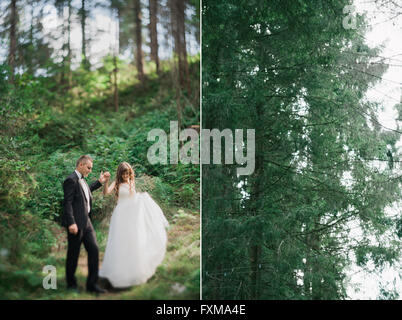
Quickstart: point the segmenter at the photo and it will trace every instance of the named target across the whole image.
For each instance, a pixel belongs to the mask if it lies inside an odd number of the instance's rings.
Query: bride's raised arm
[[[103,195],[106,195],[112,193],[113,190],[115,186],[115,181],[112,182],[110,186],[108,186],[108,184],[109,180],[108,180],[104,183],[103,190]]]

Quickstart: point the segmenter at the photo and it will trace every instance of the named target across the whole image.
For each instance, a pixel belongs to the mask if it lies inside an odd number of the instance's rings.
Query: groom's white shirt
[[[75,171],[75,172],[79,178],[79,182],[83,190],[87,201],[88,207],[88,213],[90,210],[90,201],[88,188],[86,183],[80,178],[82,178],[82,174],[76,170]]]

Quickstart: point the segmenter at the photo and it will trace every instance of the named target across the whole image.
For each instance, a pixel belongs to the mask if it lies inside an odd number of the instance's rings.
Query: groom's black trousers
[[[68,238],[68,244],[66,266],[66,278],[68,286],[77,286],[75,274],[76,269],[80,252],[81,243],[83,243],[88,255],[88,276],[86,285],[87,289],[91,289],[96,283],[98,279],[99,257],[99,251],[94,229],[89,218],[86,226],[83,230],[79,229],[76,235],[69,233],[67,228]]]

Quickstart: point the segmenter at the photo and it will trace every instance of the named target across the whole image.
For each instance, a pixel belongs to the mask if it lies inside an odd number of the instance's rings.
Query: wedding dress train
[[[148,193],[136,193],[130,195],[128,184],[121,184],[119,190],[119,196],[117,204],[112,214],[109,230],[108,240],[102,265],[99,272],[99,276],[103,278],[107,278],[114,288],[122,288],[145,283],[155,272],[158,265],[162,262],[166,252],[167,236],[165,229],[169,224],[157,203],[150,197]]]

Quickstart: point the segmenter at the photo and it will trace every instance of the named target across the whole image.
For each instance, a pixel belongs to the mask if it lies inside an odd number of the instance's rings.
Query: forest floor
[[[87,254],[82,244],[76,275],[79,289],[79,293],[67,289],[65,278],[65,262],[67,246],[67,242],[65,229],[60,227],[58,231],[58,244],[54,249],[52,254],[56,261],[57,275],[57,289],[44,289],[36,290],[32,299],[78,299],[82,300],[95,299],[127,300],[176,299],[199,299],[199,291],[200,231],[200,217],[198,212],[180,208],[170,208],[170,212],[174,214],[169,222],[167,251],[164,260],[155,273],[147,283],[124,290],[110,290],[105,294],[97,295],[86,292],[85,287],[86,278],[88,273],[87,262]],[[109,222],[105,220],[94,224],[100,251],[100,265],[102,261],[107,240]]]

